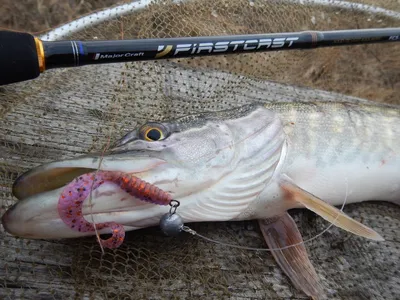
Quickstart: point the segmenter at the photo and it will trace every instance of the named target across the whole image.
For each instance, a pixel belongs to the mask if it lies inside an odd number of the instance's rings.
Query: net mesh
[[[397,44],[383,44],[295,51],[250,54],[117,64],[48,71],[35,80],[0,88],[0,192],[2,213],[16,201],[11,192],[12,182],[25,171],[40,164],[104,149],[139,124],[149,121],[169,119],[195,112],[219,110],[242,105],[252,101],[310,101],[348,99],[358,97],[375,101],[400,104],[398,96],[400,87],[400,58]],[[63,240],[29,240],[12,236],[0,229],[0,297],[6,299],[226,299],[304,299],[304,294],[294,288],[278,267],[269,253],[244,250],[213,244],[186,234],[173,238],[165,237],[157,227],[127,233],[125,243],[117,250],[107,250],[103,256],[94,237]],[[399,27],[400,3],[395,0],[361,1],[356,2],[377,6],[395,12],[391,16],[350,8],[336,7],[332,2],[318,5],[305,1],[194,0],[190,1],[155,1],[144,9],[113,18],[99,24],[88,25],[83,29],[67,35],[71,39],[120,39],[286,32],[291,31]],[[398,274],[400,213],[398,207],[386,203],[365,203],[345,206],[346,213],[383,234],[387,240],[383,243],[373,243],[333,228],[321,238],[305,245],[330,299],[394,299],[400,297],[400,283]],[[255,221],[190,224],[191,228],[206,236],[225,242],[259,248],[265,245]],[[328,224],[310,212],[296,210],[292,214],[305,240],[323,230]],[[92,17],[100,18],[101,12]]]

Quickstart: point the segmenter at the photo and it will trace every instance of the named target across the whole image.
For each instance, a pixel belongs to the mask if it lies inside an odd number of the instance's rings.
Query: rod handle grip
[[[40,75],[39,58],[34,36],[28,33],[22,32],[4,31],[0,31],[0,85],[4,85],[33,79]]]

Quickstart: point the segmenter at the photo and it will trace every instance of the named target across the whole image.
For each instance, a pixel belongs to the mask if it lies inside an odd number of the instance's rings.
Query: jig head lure
[[[180,233],[181,233],[184,228],[184,224],[181,217],[177,214],[176,213],[176,209],[180,206],[180,202],[176,200],[171,200],[171,202],[169,203],[171,207],[169,213],[166,213],[160,220],[160,227],[164,234],[170,236],[176,236]]]

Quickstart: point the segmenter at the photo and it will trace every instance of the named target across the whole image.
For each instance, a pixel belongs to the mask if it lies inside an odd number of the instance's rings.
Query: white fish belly
[[[399,201],[400,197],[400,159],[394,159],[390,160],[378,159],[374,161],[365,162],[360,160],[346,161],[318,168],[317,161],[303,157],[298,157],[293,162],[284,172],[290,177],[302,188],[329,203],[333,205],[342,205],[345,200],[348,203],[352,203],[373,200],[378,200],[394,202]]]

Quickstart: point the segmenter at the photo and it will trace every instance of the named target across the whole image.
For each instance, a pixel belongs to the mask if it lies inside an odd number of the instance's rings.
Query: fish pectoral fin
[[[295,287],[314,299],[320,299],[325,295],[314,268],[308,257],[308,254],[303,243],[302,237],[295,223],[289,214],[286,213],[278,217],[268,219],[258,220],[262,234],[276,261],[283,271],[291,280]],[[297,245],[290,247],[285,249],[285,246]],[[276,250],[278,248],[284,248],[284,249]]]
[[[280,182],[280,186],[286,195],[286,199],[296,201],[301,203],[308,209],[314,212],[334,225],[354,234],[376,241],[384,241],[383,237],[373,230],[348,216],[340,210],[331,205],[308,192],[298,186],[287,176],[281,178]]]

